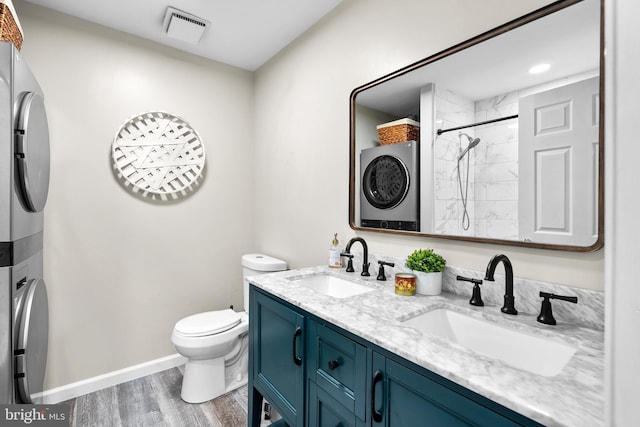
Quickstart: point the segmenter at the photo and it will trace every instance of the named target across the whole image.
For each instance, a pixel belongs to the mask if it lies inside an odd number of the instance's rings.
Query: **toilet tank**
[[[243,286],[244,308],[245,312],[249,313],[249,283],[246,278],[250,276],[287,270],[287,266],[286,262],[279,259],[262,254],[247,254],[242,256],[243,278]]]

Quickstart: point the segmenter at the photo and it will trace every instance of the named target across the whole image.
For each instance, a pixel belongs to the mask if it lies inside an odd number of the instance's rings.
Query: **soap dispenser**
[[[335,233],[331,248],[330,247],[328,261],[328,266],[332,268],[342,268],[342,259],[340,255],[341,251],[338,245],[339,243],[337,237],[337,233]]]

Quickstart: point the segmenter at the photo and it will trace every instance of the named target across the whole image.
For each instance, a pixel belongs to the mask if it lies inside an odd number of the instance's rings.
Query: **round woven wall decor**
[[[204,146],[197,132],[184,120],[176,116],[163,112],[147,112],[130,118],[121,127],[112,143],[112,156],[115,167],[123,178],[136,188],[154,194],[167,195],[184,191],[190,188],[203,172],[205,161],[205,151]]]

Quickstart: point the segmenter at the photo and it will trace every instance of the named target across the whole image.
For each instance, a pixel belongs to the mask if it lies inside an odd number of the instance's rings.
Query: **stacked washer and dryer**
[[[48,305],[46,287],[43,278],[43,211],[47,198],[49,183],[49,135],[42,90],[25,62],[11,42],[0,42],[0,404],[25,403],[40,403],[48,349]]]

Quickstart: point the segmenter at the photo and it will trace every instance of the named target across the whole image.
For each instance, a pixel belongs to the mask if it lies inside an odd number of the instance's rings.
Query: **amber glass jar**
[[[416,276],[411,273],[397,273],[395,276],[395,293],[401,295],[411,296],[416,294]]]

